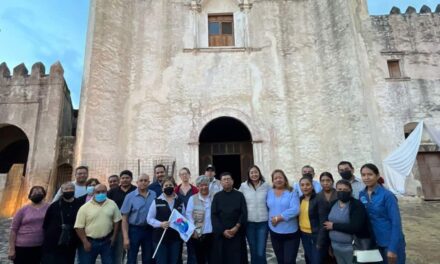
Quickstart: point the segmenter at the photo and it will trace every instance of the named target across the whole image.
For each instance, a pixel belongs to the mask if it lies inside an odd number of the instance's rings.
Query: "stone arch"
[[[28,163],[29,151],[29,139],[25,132],[20,128],[14,125],[10,124],[0,124],[0,173],[8,173],[11,168],[14,164],[23,164],[23,175],[25,174],[26,168],[26,164]]]
[[[193,128],[190,136],[191,142],[198,143],[199,141],[199,136],[205,126],[210,122],[215,119],[222,117],[230,117],[238,120],[245,125],[250,132],[252,136],[252,141],[262,141],[269,138],[267,130],[263,129],[262,122],[255,118],[251,118],[250,116],[243,112],[239,110],[232,108],[220,108],[207,113],[200,118]]]

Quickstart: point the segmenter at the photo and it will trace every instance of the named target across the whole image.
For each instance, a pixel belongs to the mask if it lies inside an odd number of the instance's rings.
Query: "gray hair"
[[[62,184],[60,188],[60,189],[62,193],[64,189],[68,187],[73,187],[74,191],[75,190],[75,186],[73,182],[66,182]]]
[[[209,185],[210,183],[210,178],[204,175],[200,175],[196,180],[196,186],[198,186],[202,184],[205,184]]]

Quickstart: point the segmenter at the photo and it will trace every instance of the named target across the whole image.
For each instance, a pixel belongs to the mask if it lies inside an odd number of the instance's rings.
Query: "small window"
[[[233,18],[233,15],[209,15],[208,18],[209,45],[210,46],[234,46]]]
[[[402,77],[400,67],[399,60],[389,60],[387,61],[389,72],[390,78],[400,78]]]

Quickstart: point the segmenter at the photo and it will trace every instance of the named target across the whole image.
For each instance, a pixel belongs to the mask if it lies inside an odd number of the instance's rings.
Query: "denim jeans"
[[[263,222],[248,222],[246,228],[246,235],[250,250],[251,260],[251,264],[267,264],[266,255],[266,246],[268,234],[268,225],[267,220]]]
[[[162,241],[157,252],[155,257],[156,263],[157,264],[174,264],[178,263],[182,245],[182,240],[178,239],[179,240],[171,241]],[[153,243],[154,245],[154,249],[157,247],[157,243]]]
[[[96,260],[99,254],[101,257],[101,263],[104,264],[112,264],[111,242],[109,238],[105,238],[107,239],[88,239],[92,246],[90,252],[86,252],[84,249],[83,245],[80,245],[78,251],[79,249],[79,263],[82,264],[95,264]]]
[[[301,232],[301,239],[304,250],[306,260],[307,260],[306,264],[320,264],[321,262],[321,254],[318,250],[316,246],[316,240],[313,236],[312,234],[308,233]]]
[[[130,245],[127,256],[127,264],[137,264],[137,259],[140,246],[141,247],[142,257],[142,264],[148,264],[152,263],[153,246],[152,239],[152,227],[146,227],[130,225],[129,227],[128,234],[130,242]]]

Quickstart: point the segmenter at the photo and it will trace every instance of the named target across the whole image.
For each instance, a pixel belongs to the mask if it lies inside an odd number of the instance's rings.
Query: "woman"
[[[16,264],[35,264],[40,263],[42,254],[43,234],[42,224],[49,205],[43,201],[46,195],[45,189],[41,186],[35,186],[31,188],[28,197],[31,202],[31,204],[24,206],[17,212],[12,221],[9,242],[9,247],[8,258]]]
[[[61,187],[61,198],[50,205],[46,213],[43,224],[44,235],[43,248],[43,264],[49,264],[68,263],[73,264],[75,259],[75,254],[79,241],[79,240],[73,227],[75,222],[77,213],[82,204],[79,199],[74,198],[75,185],[71,182],[66,182]]]
[[[191,174],[188,168],[184,167],[179,171],[179,176],[182,182],[181,184],[175,187],[174,191],[183,202],[186,209],[190,197],[199,192],[199,191],[196,186],[195,186],[191,184],[190,183]],[[192,251],[193,247],[190,247],[187,242],[187,260],[188,264],[194,264],[196,263],[196,259],[195,252]],[[181,259],[179,259],[180,264],[181,263]],[[179,255],[182,256],[182,254]]]
[[[171,228],[170,229],[168,220],[171,215],[173,209],[175,209],[182,214],[184,214],[184,205],[180,198],[175,194],[174,190],[175,186],[174,179],[170,177],[166,177],[162,182],[162,194],[152,202],[147,217],[147,221],[153,228],[153,245],[155,250],[163,233],[166,229],[165,235],[159,247],[155,258],[157,264],[174,264],[178,263],[182,245],[182,241],[179,236],[178,232]]]
[[[380,182],[381,180],[377,166],[373,164],[365,164],[360,169],[362,180],[367,187],[360,193],[360,200],[364,205],[368,213],[375,239],[385,263],[405,263],[406,258],[405,247],[405,242],[397,199],[393,193],[383,187]]]
[[[301,191],[303,195],[300,198],[300,206],[299,223],[301,240],[303,245],[305,255],[306,263],[317,264],[321,263],[319,254],[317,246],[317,239],[320,227],[319,215],[318,210],[318,204],[316,199],[316,195],[315,191],[313,187],[313,183],[312,178],[308,177],[304,177],[300,179],[299,184]]]
[[[329,255],[330,241],[328,235],[328,231],[323,227],[323,223],[326,221],[331,208],[330,206],[337,200],[337,196],[336,191],[334,187],[334,180],[332,174],[328,172],[323,172],[320,176],[320,183],[323,190],[316,195],[316,199],[318,206],[318,210],[320,225],[316,246],[317,246],[321,263],[335,263],[335,258]]]
[[[78,198],[82,203],[83,204],[87,202],[93,198],[94,194],[94,189],[96,185],[100,184],[99,180],[95,178],[89,178],[86,182],[86,190],[87,194],[82,196]]]
[[[192,237],[187,244],[190,249],[188,251],[194,252],[196,257],[196,263],[200,264],[211,263],[212,261],[211,257],[213,237],[211,218],[211,208],[212,198],[209,189],[210,180],[207,176],[201,175],[196,180],[196,185],[200,192],[190,197],[186,212],[186,216],[189,221],[193,223],[196,228]]]
[[[338,264],[349,264],[353,263],[353,241],[354,237],[361,239],[370,238],[369,233],[367,215],[364,207],[360,201],[352,197],[352,190],[351,183],[346,180],[341,180],[336,183],[337,199],[331,207],[328,217],[328,221],[324,222],[324,227],[328,230],[334,255]]]
[[[269,211],[269,223],[270,235],[274,251],[279,264],[296,263],[296,259],[300,241],[300,234],[298,228],[298,224],[297,217],[299,213],[299,200],[296,193],[289,184],[285,174],[282,170],[276,169],[271,176],[272,178],[273,188],[268,191],[267,200],[267,204]]]
[[[246,228],[246,233],[251,255],[251,264],[263,264],[267,263],[266,256],[266,245],[268,233],[268,227],[267,223],[268,219],[268,210],[266,204],[267,194],[270,188],[270,187],[265,181],[258,166],[254,165],[248,170],[247,180],[241,184],[240,190],[243,194],[247,203],[248,220]]]

